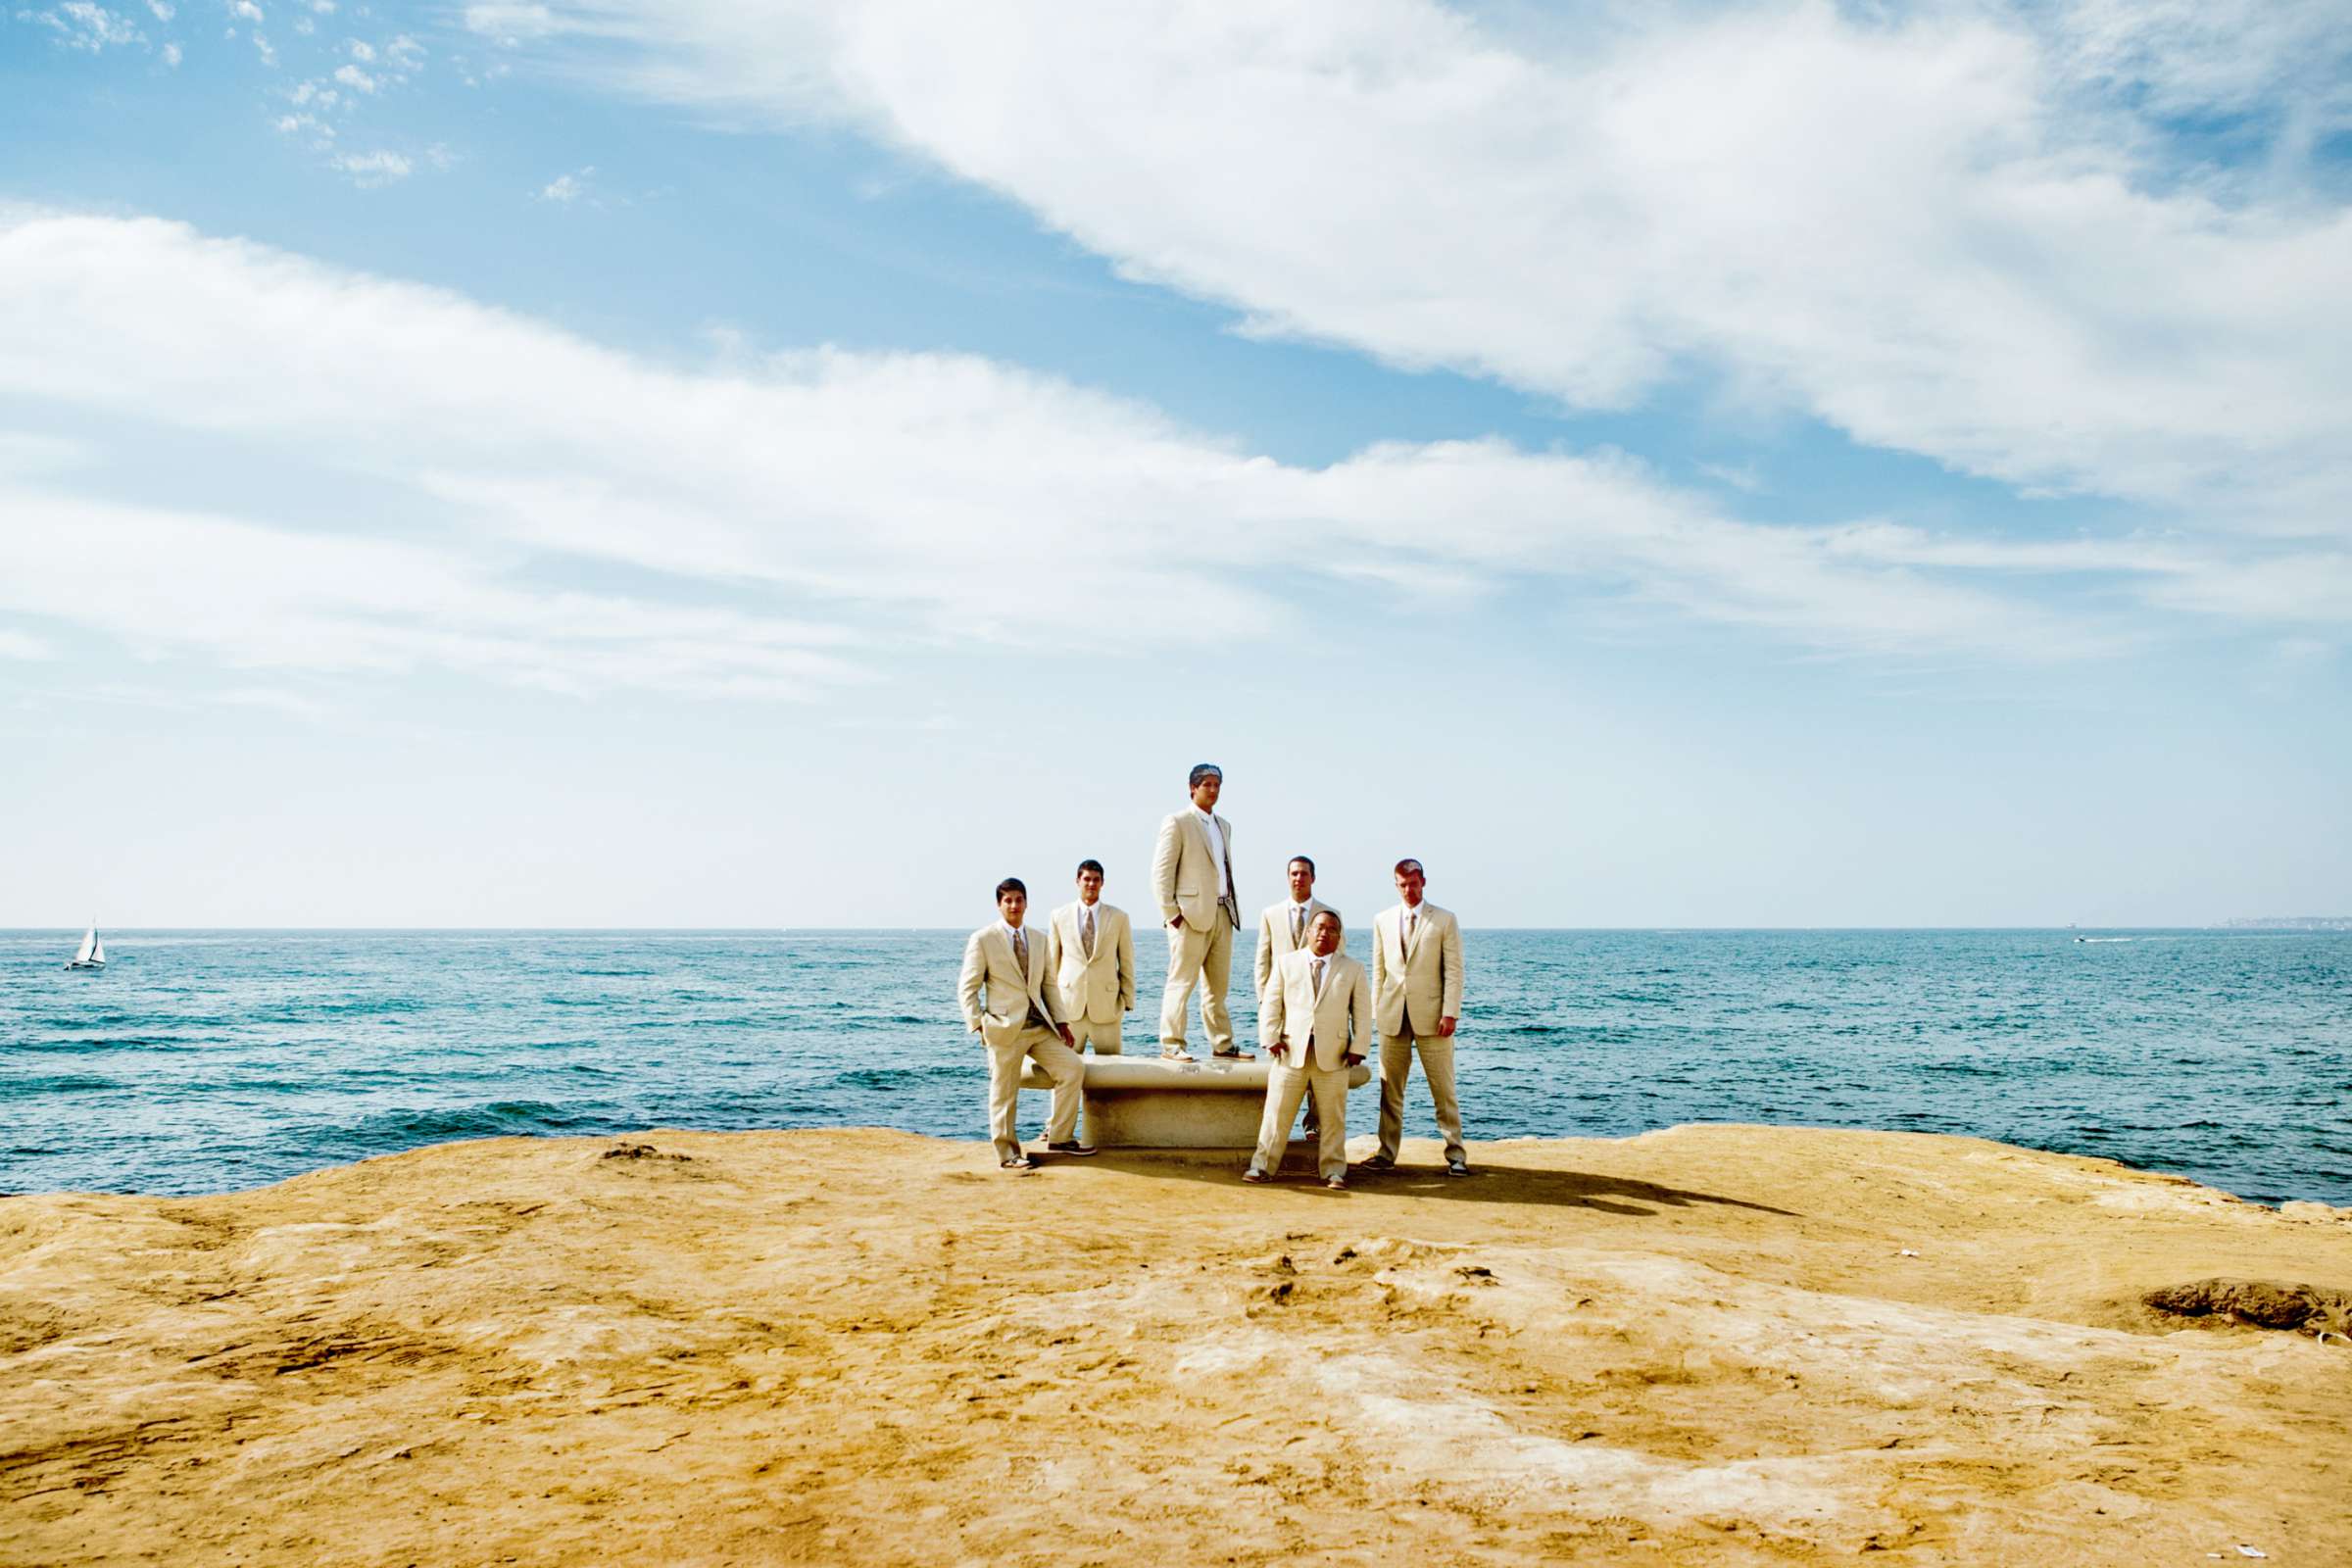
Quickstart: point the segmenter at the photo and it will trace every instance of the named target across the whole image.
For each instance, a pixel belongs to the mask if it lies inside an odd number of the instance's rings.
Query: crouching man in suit
[[[966,943],[959,982],[959,1002],[969,1030],[982,1036],[989,1054],[989,1103],[991,1135],[1003,1169],[1025,1170],[1035,1164],[1022,1150],[1016,1129],[1017,1094],[1024,1057],[1034,1058],[1054,1082],[1047,1144],[1052,1152],[1090,1156],[1096,1150],[1077,1141],[1076,1126],[1082,1096],[1083,1064],[1075,1050],[1044,941],[1033,941],[1023,925],[1027,894],[1022,881],[1008,877],[996,888],[1001,919],[973,932]]]
[[[1260,929],[1254,953],[1254,993],[1262,1009],[1277,961],[1294,951],[1303,951],[1308,946],[1308,928],[1316,914],[1333,907],[1312,896],[1316,872],[1312,858],[1300,854],[1287,863],[1290,899],[1268,906],[1261,912]],[[1319,1112],[1310,1097],[1307,1105],[1304,1133],[1310,1139],[1317,1137]],[[1346,954],[1346,942],[1343,934],[1338,952]]]
[[[1127,913],[1100,900],[1106,875],[1101,861],[1090,858],[1080,862],[1076,877],[1080,899],[1054,911],[1048,930],[1048,951],[1076,1049],[1082,1055],[1090,1043],[1098,1055],[1122,1054],[1122,1016],[1135,1004],[1136,975],[1132,926]]]
[[[1338,953],[1343,933],[1340,915],[1327,908],[1317,912],[1308,930],[1308,946],[1279,959],[1261,1004],[1261,1040],[1270,1053],[1271,1071],[1257,1145],[1245,1181],[1268,1183],[1279,1168],[1299,1103],[1311,1093],[1319,1116],[1318,1168],[1327,1189],[1346,1190],[1346,1111],[1348,1070],[1364,1060],[1372,1045],[1372,989],[1362,963]]]

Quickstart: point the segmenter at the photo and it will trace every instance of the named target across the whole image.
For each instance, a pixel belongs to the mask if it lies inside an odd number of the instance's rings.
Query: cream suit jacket
[[[1403,906],[1399,904],[1375,917],[1373,976],[1379,1026],[1384,1039],[1404,1033],[1408,1022],[1414,1036],[1436,1036],[1442,1016],[1460,1017],[1463,991],[1463,962],[1459,922],[1451,912],[1424,901],[1415,937],[1408,949],[1403,939]]]
[[[1035,1004],[1052,1024],[1059,1025],[1066,1017],[1042,932],[1027,931],[1028,970],[1025,976],[1017,961],[1011,939],[994,922],[973,932],[967,941],[959,981],[959,999],[964,1021],[992,1045],[1009,1042],[1027,1028],[1031,1005]]]
[[[1205,831],[1194,809],[1188,808],[1168,815],[1159,828],[1152,868],[1152,882],[1163,924],[1181,914],[1188,928],[1211,931],[1220,901],[1220,888],[1231,881],[1232,828],[1221,815],[1214,818],[1224,841],[1225,854],[1222,879]]]
[[[1290,924],[1291,900],[1286,899],[1266,907],[1261,914],[1260,929],[1254,955],[1255,994],[1264,997],[1275,964],[1291,952],[1302,950],[1292,939]],[[1310,930],[1315,913],[1328,910],[1336,915],[1340,912],[1318,899],[1309,899],[1305,923]],[[1348,949],[1344,930],[1337,952],[1344,955]]]
[[[1327,959],[1323,985],[1318,998],[1312,981],[1312,953],[1301,949],[1287,956],[1276,965],[1275,981],[1260,1004],[1260,1042],[1270,1051],[1282,1052],[1286,1064],[1297,1067],[1311,1065],[1301,1059],[1308,1040],[1313,1039],[1313,1067],[1328,1071],[1342,1066],[1347,1053],[1367,1056],[1372,1053],[1373,992],[1362,963],[1334,952]]]
[[[1095,906],[1096,940],[1094,958],[1088,961],[1080,929],[1081,902],[1074,901],[1054,910],[1049,925],[1049,954],[1062,1000],[1067,1008],[1065,1022],[1117,1023],[1134,1004],[1136,973],[1131,920],[1124,911],[1100,901]]]

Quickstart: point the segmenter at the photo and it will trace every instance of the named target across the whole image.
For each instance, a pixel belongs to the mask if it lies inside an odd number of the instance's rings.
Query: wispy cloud
[[[87,0],[65,0],[56,6],[40,10],[20,10],[15,13],[16,21],[50,29],[58,43],[70,49],[94,53],[113,47],[146,42],[144,33],[126,17]]]
[[[537,194],[537,200],[562,205],[568,205],[591,199],[595,166],[586,166],[577,171],[560,175],[543,186]]]
[[[2339,589],[2286,593],[2278,584],[2341,582],[2342,561],[2311,550],[2271,560],[2129,537],[2065,548],[1939,537],[1890,523],[1758,526],[1613,453],[1528,453],[1498,441],[1378,445],[1321,468],[1285,465],[1173,423],[1148,407],[968,356],[811,350],[680,368],[658,366],[440,291],[351,273],[166,222],[21,211],[0,220],[0,390],[94,421],[98,443],[165,425],[246,454],[252,507],[181,512],[107,500],[103,465],[11,483],[0,512],[34,522],[0,541],[7,609],[93,625],[135,646],[188,651],[229,665],[366,669],[428,661],[545,685],[800,692],[847,677],[874,643],[1030,639],[1054,604],[1186,605],[1180,625],[1139,616],[1130,637],[1252,637],[1315,612],[1447,582],[1472,597],[1512,582],[1658,614],[1762,628],[1799,648],[2035,660],[2088,654],[2143,634],[2098,604],[2123,589],[2202,613],[2291,623],[2346,619]],[[533,585],[567,562],[643,576],[644,588],[589,594]],[[353,492],[399,525],[400,542],[348,536]],[[2094,583],[2099,595],[2062,612],[2009,584]],[[295,470],[329,475],[289,492]]]
[[[483,6],[475,27],[624,89],[747,121],[830,117],[1019,202],[1136,277],[1233,305],[1250,332],[1344,345],[1404,368],[1455,368],[1594,410],[1634,407],[1676,378],[1705,376],[1887,447],[2035,492],[2089,492],[2162,505],[2253,530],[2341,534],[2352,471],[2352,214],[2315,173],[2310,149],[2349,120],[2352,39],[2339,5],[2085,0],[2057,3],[1602,5],[1564,19],[1511,7],[1485,18],[1418,0],[1315,8],[934,7],[909,0],[807,0],[752,9],[718,0],[563,0],[521,24]],[[2246,116],[2258,155],[2233,165],[2181,138],[2181,117]]]
[[[415,161],[403,154],[387,150],[377,150],[373,152],[336,155],[330,162],[335,169],[351,177],[354,182],[364,188],[371,188],[407,179],[415,170]],[[280,122],[280,128],[293,128]]]

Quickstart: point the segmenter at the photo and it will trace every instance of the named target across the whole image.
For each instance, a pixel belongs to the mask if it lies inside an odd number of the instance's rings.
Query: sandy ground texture
[[[1912,1562],[2063,1565],[2352,1561],[2352,1349],[2338,1336],[2352,1280],[2352,1210],[2252,1206],[2180,1180],[1968,1139],[1708,1125],[1629,1139],[1478,1145],[1475,1178],[1445,1179],[1430,1146],[1407,1146],[1408,1170],[1330,1195],[1305,1180],[1302,1148],[1275,1189],[1240,1185],[1241,1156],[1123,1153],[1001,1174],[987,1147],[862,1131],[476,1142],[429,1149],[215,1199],[32,1195],[0,1200],[0,1563],[656,1564],[1788,1563],[1883,1552]],[[2159,1313],[2145,1295],[2217,1278],[2288,1328]]]

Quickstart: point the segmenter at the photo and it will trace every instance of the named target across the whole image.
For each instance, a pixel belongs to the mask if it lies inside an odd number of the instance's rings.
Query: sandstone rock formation
[[[2352,1283],[2352,1224],[2278,1213],[2171,1178],[1979,1142],[1922,1136],[1703,1126],[1629,1140],[1481,1145],[1467,1183],[1422,1167],[1331,1195],[1298,1178],[1267,1191],[1238,1184],[1239,1157],[1127,1153],[1004,1176],[986,1147],[867,1131],[490,1141],[434,1148],[218,1199],[37,1196],[0,1200],[0,1563],[1194,1563],[1814,1562],[1884,1549],[1920,1563],[2143,1564],[2262,1550],[2275,1562],[2352,1562],[2352,1348],[2312,1335],[2151,1308],[2149,1295],[2203,1281],[2286,1282],[2338,1296]]]

